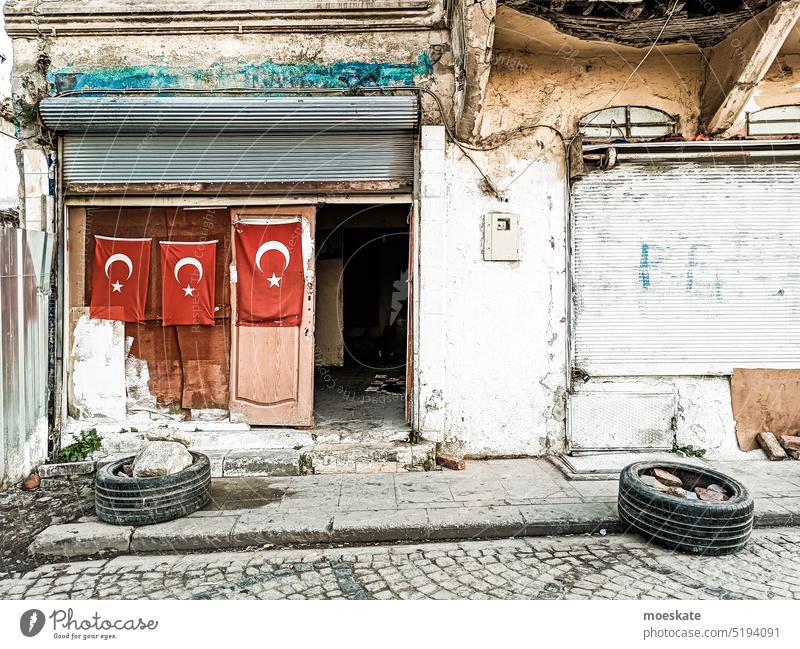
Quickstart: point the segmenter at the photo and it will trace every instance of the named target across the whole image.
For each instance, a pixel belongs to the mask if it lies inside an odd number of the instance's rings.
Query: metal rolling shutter
[[[613,170],[592,172],[572,188],[574,365],[593,376],[729,374],[734,367],[800,368],[800,161],[783,159],[768,162],[658,161],[625,162]]]
[[[64,174],[66,183],[253,182],[394,181],[409,185],[413,179],[415,138],[418,124],[418,108],[416,96],[312,97],[67,97],[45,99],[41,104],[42,121],[50,128],[64,134]]]

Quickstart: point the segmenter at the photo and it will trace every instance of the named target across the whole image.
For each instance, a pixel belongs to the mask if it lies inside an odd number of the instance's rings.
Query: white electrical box
[[[515,261],[520,259],[520,243],[519,218],[518,214],[492,212],[485,215],[484,220],[484,261]]]

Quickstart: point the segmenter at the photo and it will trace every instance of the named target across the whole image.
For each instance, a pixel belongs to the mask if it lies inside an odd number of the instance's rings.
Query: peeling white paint
[[[503,201],[481,191],[482,179],[472,163],[455,147],[449,145],[442,175],[427,171],[423,155],[420,282],[414,288],[420,292],[420,358],[423,370],[429,364],[425,354],[436,354],[436,343],[424,337],[434,334],[425,319],[442,317],[444,321],[443,376],[440,380],[433,369],[421,375],[422,424],[433,410],[443,412],[444,442],[449,447],[469,455],[537,455],[561,444],[564,438],[563,397],[565,386],[565,182],[561,142],[546,145],[529,136],[494,152],[471,154],[503,194]],[[483,260],[483,215],[492,211],[512,212],[520,215],[521,261],[489,262]],[[445,184],[444,224],[440,238],[426,220],[426,193],[435,193],[438,182]],[[442,266],[442,281],[428,282],[432,270],[425,266],[425,259],[437,259]],[[435,251],[427,257],[426,245]]]
[[[695,449],[705,451],[705,458],[718,460],[759,459],[763,457],[760,451],[746,453],[738,449],[730,395],[730,379],[725,376],[693,376],[689,377],[606,377],[592,380],[580,386],[579,389],[602,389],[604,385],[618,389],[626,386],[633,390],[651,391],[655,390],[676,392],[677,398],[677,407],[674,436],[677,447],[691,446]]]
[[[157,405],[155,396],[150,393],[149,386],[149,368],[146,360],[137,358],[129,353],[126,358],[125,369],[127,396],[127,405],[128,409],[144,408],[156,409]]]
[[[72,371],[71,392],[69,402],[71,415],[78,418],[123,421],[126,416],[125,336],[123,323],[118,321],[92,319],[85,315],[77,321],[73,336],[74,341],[71,357]]]

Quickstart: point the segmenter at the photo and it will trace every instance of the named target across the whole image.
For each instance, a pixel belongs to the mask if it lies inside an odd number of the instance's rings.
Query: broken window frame
[[[756,111],[746,112],[746,131],[748,136],[759,137],[780,137],[800,134],[800,104],[782,104],[763,108]],[[795,109],[797,116],[796,118],[786,118],[758,119],[757,116],[765,117],[769,117],[773,114],[779,114],[786,109]],[[791,125],[795,125],[794,129],[768,128],[772,125]],[[753,125],[760,125],[764,127],[763,131],[759,130],[754,132]]]
[[[634,105],[623,105],[621,106],[611,106],[588,113],[579,119],[578,130],[585,138],[593,140],[612,140],[617,138],[632,139],[650,139],[676,134],[678,121],[676,117],[659,109],[650,106]],[[632,113],[639,109],[658,114],[664,118],[659,121],[637,121]],[[598,118],[603,119],[603,113],[610,115],[624,108],[624,122],[616,122],[613,118],[608,118],[603,121],[594,121]],[[664,128],[664,133],[636,134],[637,129],[655,128]],[[608,135],[603,135],[596,133],[586,134],[587,127],[593,130],[608,130]]]

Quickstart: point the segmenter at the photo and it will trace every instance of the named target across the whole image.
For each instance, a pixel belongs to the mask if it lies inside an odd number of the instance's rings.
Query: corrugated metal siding
[[[220,135],[216,134],[164,135],[151,138],[134,135],[117,136],[110,134],[68,134],[64,139],[64,176],[67,183],[200,182],[274,182],[395,180],[410,184],[413,177],[414,137],[404,133],[374,133],[352,133]]]
[[[168,97],[73,97],[45,99],[40,108],[47,126],[64,134],[64,176],[67,183],[166,183],[394,181],[410,186],[413,179],[418,108],[415,96],[331,97],[308,98]]]
[[[331,96],[323,97],[262,97],[206,96],[156,97],[100,96],[96,97],[70,96],[44,99],[40,105],[40,113],[46,126],[54,131],[79,132],[147,133],[152,127],[155,133],[236,131],[241,132],[314,131],[413,131],[417,128],[418,105],[416,96],[370,96],[356,97]]]
[[[800,365],[800,161],[761,163],[663,162],[626,163],[607,172],[592,172],[574,186],[573,198],[574,365],[592,376],[729,374],[734,367],[794,368]]]
[[[52,240],[48,233],[5,227],[0,227],[0,380],[0,488],[4,488],[26,476],[36,463],[44,459],[47,452],[48,360],[48,294]]]

